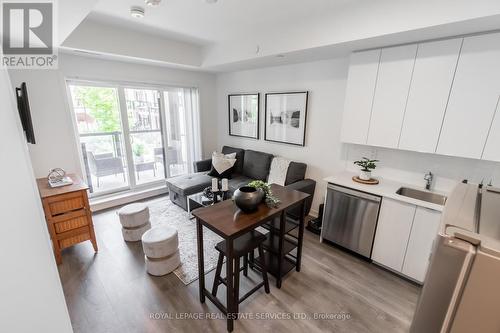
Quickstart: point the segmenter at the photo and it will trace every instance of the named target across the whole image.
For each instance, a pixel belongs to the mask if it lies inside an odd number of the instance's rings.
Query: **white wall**
[[[49,238],[33,173],[14,100],[14,95],[6,70],[0,70],[0,99],[1,103],[0,122],[0,150],[4,159],[0,166],[2,181],[0,188],[0,205],[2,213],[2,240],[0,244],[1,280],[0,287],[0,332],[72,332],[71,325]]]
[[[350,50],[367,48],[456,35],[493,29],[498,29],[498,16],[500,12],[500,2],[496,0],[438,0],[401,1],[397,0],[380,0],[376,1],[352,1],[334,11],[324,11],[323,16],[299,20],[290,20],[291,24],[277,25],[270,30],[267,25],[256,25],[253,31],[242,38],[216,43],[205,47],[203,67],[208,68],[236,62],[241,62],[255,58],[327,46],[342,48],[351,45]],[[256,55],[256,46],[259,45],[259,51]],[[374,44],[369,40],[377,40]]]
[[[435,174],[435,189],[442,191],[450,191],[456,182],[466,178],[473,182],[479,182],[484,178],[487,183],[492,177],[495,185],[500,185],[500,163],[396,150],[346,144],[340,143],[340,133],[348,66],[348,58],[338,59],[293,65],[219,74],[217,80],[219,134],[218,139],[218,150],[224,145],[231,145],[248,149],[261,150],[308,164],[307,177],[315,179],[318,183],[312,210],[316,210],[323,199],[326,184],[321,180],[327,176],[344,169],[357,170],[351,162],[364,156],[380,159],[379,167],[374,171],[374,175],[389,178],[422,187],[425,185],[423,175],[430,170]],[[268,142],[262,139],[264,135],[264,96],[265,92],[301,91],[306,90],[310,91],[306,135],[306,147],[299,147]],[[228,136],[228,117],[227,93],[261,92],[261,140],[256,140]]]
[[[51,168],[60,167],[69,172],[81,173],[74,130],[66,93],[65,78],[76,78],[107,81],[121,81],[198,87],[200,95],[200,107],[202,130],[202,151],[212,151],[216,146],[216,138],[213,134],[213,130],[216,126],[215,111],[216,99],[215,78],[213,74],[154,66],[145,65],[65,54],[60,54],[59,65],[59,70],[10,70],[10,74],[13,85],[17,86],[24,80],[27,84],[35,134],[38,143],[29,147],[31,157],[36,177],[45,177]]]
[[[145,33],[132,30],[124,31],[123,27],[106,24],[93,20],[87,19],[80,24],[64,42],[62,46],[82,50],[89,50],[100,53],[121,55],[136,58],[188,66],[200,67],[202,59],[202,50],[200,46],[194,44],[172,40]]]
[[[247,149],[260,150],[308,164],[307,177],[318,180],[313,206],[316,210],[321,201],[326,185],[320,180],[343,168],[343,164],[340,159],[341,152],[340,129],[346,82],[348,63],[346,58],[326,61],[229,73],[221,74],[217,77],[218,105],[218,123],[220,124],[218,134],[218,149],[223,145],[230,145]],[[309,91],[309,102],[307,115],[306,146],[302,147],[264,141],[264,101],[266,92],[295,91],[305,91]],[[247,92],[261,92],[261,140],[255,140],[228,136],[228,117],[227,94],[232,93],[244,93]]]

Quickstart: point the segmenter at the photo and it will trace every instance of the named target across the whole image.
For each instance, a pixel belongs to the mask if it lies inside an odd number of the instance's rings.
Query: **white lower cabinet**
[[[427,268],[433,242],[438,232],[441,214],[440,212],[391,199],[385,198],[383,199],[378,221],[372,254],[372,260],[384,266],[402,274],[418,282],[423,282]]]
[[[403,266],[402,273],[420,282],[423,282],[426,274],[430,254],[432,250],[433,242],[437,235],[440,222],[441,214],[440,212],[420,207],[417,207],[410,235]]]
[[[383,198],[376,231],[372,255],[373,260],[387,267],[399,272],[402,270],[405,253],[416,209],[417,206],[390,199]]]

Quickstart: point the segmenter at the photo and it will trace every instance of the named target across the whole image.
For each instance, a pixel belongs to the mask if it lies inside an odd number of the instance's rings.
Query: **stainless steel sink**
[[[447,198],[446,196],[431,192],[427,191],[410,188],[405,187],[401,187],[396,193],[400,195],[427,202],[444,206]]]

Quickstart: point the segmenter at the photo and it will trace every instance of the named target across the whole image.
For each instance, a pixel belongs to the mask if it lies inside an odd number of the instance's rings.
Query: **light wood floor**
[[[145,272],[141,242],[132,244],[123,242],[117,214],[114,210],[93,215],[100,253],[94,255],[90,242],[83,243],[63,251],[63,264],[58,267],[74,331],[91,333],[110,332],[225,332],[226,324],[217,308],[207,300],[206,304],[199,304],[197,282],[185,286],[173,273],[163,277],[152,277]],[[413,315],[420,288],[386,271],[328,245],[319,243],[319,238],[306,230],[304,245],[302,271],[288,273],[281,290],[271,284],[271,294],[267,295],[262,289],[240,305],[240,312],[260,317],[260,319],[241,319],[235,322],[235,332],[371,332],[407,332]],[[345,320],[333,319],[314,320],[314,313],[339,314],[349,314],[351,318]],[[217,317],[213,319],[182,319],[180,315],[203,316],[211,313]],[[242,288],[249,291],[251,284],[242,277]],[[285,319],[294,315],[309,317],[304,319]],[[207,279],[207,286],[211,286],[213,271]],[[220,286],[220,296],[224,297],[224,287]],[[259,276],[251,273],[250,277],[257,281]],[[265,315],[276,319],[261,319]],[[150,316],[164,317],[156,320]]]

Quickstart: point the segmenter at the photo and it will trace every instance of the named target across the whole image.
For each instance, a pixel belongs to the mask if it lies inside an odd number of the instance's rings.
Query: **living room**
[[[8,233],[2,250],[6,264],[0,330],[16,332],[104,332],[209,331],[472,332],[498,332],[500,324],[494,310],[500,305],[496,296],[499,259],[498,199],[500,118],[497,111],[500,86],[500,5],[495,1],[431,1],[405,2],[386,0],[369,3],[354,1],[304,1],[144,0],[60,1],[31,8],[23,1],[3,1],[3,53],[0,90],[3,106],[1,125],[2,151],[9,160],[3,167],[2,203]],[[47,18],[44,5],[51,4],[51,62],[28,65],[15,36],[26,38],[15,24],[35,20],[37,16],[14,16],[29,9]],[[26,32],[44,42],[47,35],[29,23]],[[39,48],[25,53],[48,59]],[[447,241],[458,245],[453,256],[447,249]]]

